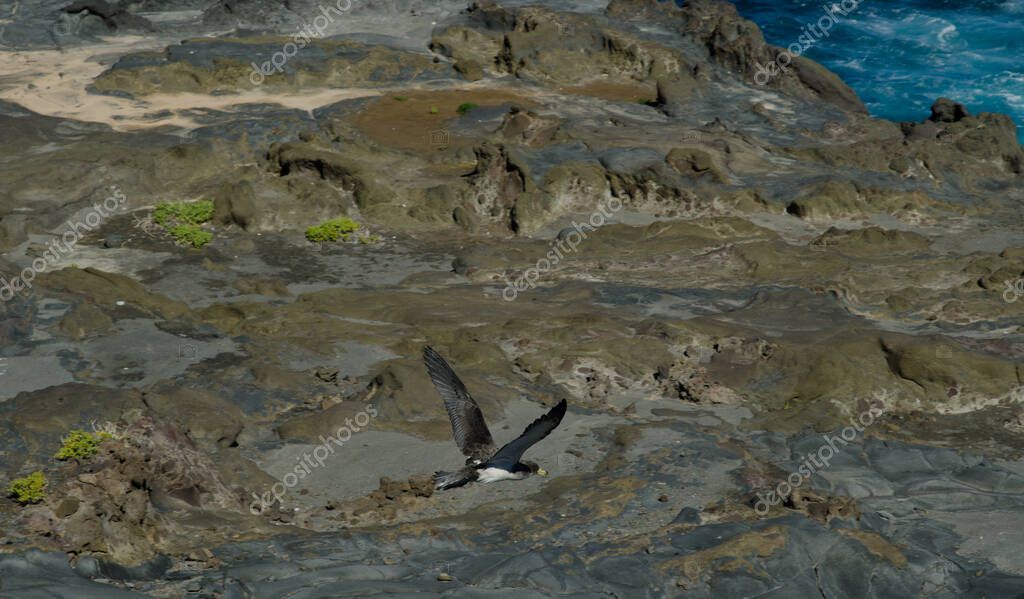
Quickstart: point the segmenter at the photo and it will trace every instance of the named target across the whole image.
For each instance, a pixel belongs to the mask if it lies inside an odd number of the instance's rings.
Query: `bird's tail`
[[[468,483],[471,480],[461,472],[450,472],[436,471],[433,477],[433,481],[437,490],[444,490],[459,487]]]

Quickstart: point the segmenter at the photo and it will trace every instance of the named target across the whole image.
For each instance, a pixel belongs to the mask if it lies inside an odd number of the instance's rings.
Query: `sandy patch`
[[[107,124],[119,131],[168,126],[190,129],[199,125],[183,112],[201,108],[229,111],[236,106],[247,104],[277,104],[283,107],[308,111],[346,99],[378,95],[379,90],[361,89],[325,89],[283,93],[272,93],[259,89],[228,95],[208,95],[191,93],[153,94],[141,99],[134,99],[92,94],[87,91],[88,86],[121,55],[164,47],[165,41],[136,37],[120,37],[98,46],[85,46],[64,51],[57,50],[0,52],[0,99],[15,103],[43,115]]]

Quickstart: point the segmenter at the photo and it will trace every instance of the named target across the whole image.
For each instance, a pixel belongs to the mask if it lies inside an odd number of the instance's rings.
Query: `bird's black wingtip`
[[[556,417],[559,421],[563,418],[567,411],[567,400],[563,398],[548,412],[552,415]]]

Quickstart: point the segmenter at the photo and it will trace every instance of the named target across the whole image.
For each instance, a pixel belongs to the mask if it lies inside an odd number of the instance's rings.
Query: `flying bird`
[[[536,463],[520,459],[527,450],[550,434],[560,423],[566,412],[567,404],[564,398],[547,413],[530,424],[518,438],[497,449],[478,405],[459,378],[445,360],[428,345],[424,350],[424,360],[429,376],[443,400],[451,422],[454,439],[467,458],[465,467],[456,472],[436,472],[433,479],[436,489],[443,490],[462,486],[471,482],[487,483],[504,480],[520,480],[533,473],[546,476],[547,472]]]

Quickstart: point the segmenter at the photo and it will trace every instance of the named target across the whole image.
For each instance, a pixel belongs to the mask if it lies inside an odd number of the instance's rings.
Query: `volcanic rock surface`
[[[0,594],[13,597],[555,596],[680,597],[1010,597],[1024,589],[1024,326],[1024,155],[1009,117],[970,111],[945,97],[915,124],[877,120],[835,75],[805,58],[761,86],[755,74],[780,53],[728,2],[631,0],[526,2],[181,0],[174,1],[29,2],[5,18],[0,28],[0,277],[0,477],[3,483],[39,470],[47,477],[46,498],[37,505],[0,501]],[[500,444],[564,396],[571,406],[562,426],[529,453],[551,476],[434,493],[428,475],[462,464],[445,412],[419,359],[427,343],[447,356],[480,403]],[[177,244],[152,216],[159,203],[211,200],[210,243],[198,249]],[[70,430],[106,431],[95,456],[62,462],[52,457]],[[305,229],[340,216],[358,222],[357,233],[336,242],[308,242]],[[124,198],[93,219],[108,197]]]

